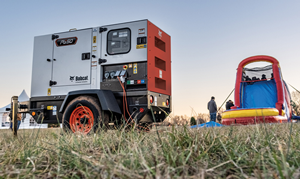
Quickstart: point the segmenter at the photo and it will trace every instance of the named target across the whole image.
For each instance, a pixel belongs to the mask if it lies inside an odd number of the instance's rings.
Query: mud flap
[[[90,95],[97,96],[100,102],[101,107],[103,111],[110,111],[116,113],[121,114],[121,111],[115,97],[112,92],[113,91],[107,90],[81,90],[77,91],[73,91],[69,92],[63,102],[59,112],[62,113],[63,113],[66,107],[70,101],[79,96],[86,95]]]

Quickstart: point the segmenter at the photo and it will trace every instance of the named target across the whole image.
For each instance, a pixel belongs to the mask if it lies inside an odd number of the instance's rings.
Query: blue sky
[[[34,36],[66,31],[72,28],[80,29],[122,22],[144,19],[148,19],[170,35],[172,42],[172,91],[174,110],[175,114],[191,114],[191,107],[197,112],[207,113],[206,105],[212,95],[216,97],[217,105],[221,104],[234,87],[236,70],[239,62],[247,57],[257,55],[269,55],[278,59],[281,65],[284,79],[300,90],[299,74],[300,60],[300,10],[300,1],[249,0],[179,1],[172,0],[148,1],[120,1],[116,0],[106,1],[78,1],[74,0],[56,1],[34,1],[30,0],[24,1],[6,1],[0,0],[0,21],[1,25],[0,32],[1,36],[0,47],[1,84],[0,93],[0,108],[8,103],[11,96],[20,94],[24,88],[30,96],[31,71]],[[13,69],[18,72],[13,74]]]

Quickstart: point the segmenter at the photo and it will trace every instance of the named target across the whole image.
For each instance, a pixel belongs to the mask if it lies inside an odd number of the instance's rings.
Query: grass
[[[18,138],[14,138],[10,130],[0,130],[0,178],[119,178],[245,178],[300,178],[300,124],[290,124],[264,124],[260,125],[197,129],[192,130],[187,127],[159,127],[159,137],[154,129],[147,133],[135,131],[126,132],[122,130],[111,130],[94,134],[88,136],[62,133],[60,129],[18,130]]]

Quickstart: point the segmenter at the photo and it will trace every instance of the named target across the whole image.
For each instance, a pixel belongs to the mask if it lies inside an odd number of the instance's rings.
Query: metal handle
[[[98,63],[100,64],[108,62],[106,61],[108,60],[104,59],[99,58]]]

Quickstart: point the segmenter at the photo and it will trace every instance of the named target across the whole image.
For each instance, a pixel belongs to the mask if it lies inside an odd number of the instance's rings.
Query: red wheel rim
[[[86,134],[90,132],[92,130],[94,122],[94,117],[92,112],[88,107],[84,106],[79,106],[73,111],[70,117],[70,119],[69,121],[71,130],[75,133],[76,132],[80,132]]]

